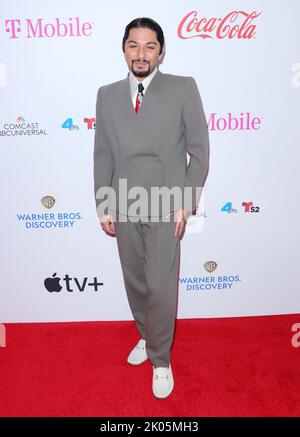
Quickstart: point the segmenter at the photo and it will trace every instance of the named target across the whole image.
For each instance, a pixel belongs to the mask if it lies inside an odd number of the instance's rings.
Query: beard
[[[150,75],[153,70],[151,71],[150,67],[150,63],[148,61],[148,69],[142,70],[143,71],[136,69],[135,70],[134,63],[135,62],[139,60],[136,60],[132,61],[132,73],[137,77],[144,78]]]

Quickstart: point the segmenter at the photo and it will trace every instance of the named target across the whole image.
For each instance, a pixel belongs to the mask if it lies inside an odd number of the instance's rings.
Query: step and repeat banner
[[[298,281],[299,247],[300,68],[299,21],[300,5],[299,1],[261,0],[175,0],[171,2],[122,0],[25,1],[11,0],[0,5],[0,93],[1,267],[0,322],[132,320],[125,293],[115,238],[109,237],[101,230],[96,214],[93,195],[93,156],[96,95],[100,86],[125,78],[128,72],[121,47],[125,25],[138,16],[148,16],[159,22],[165,32],[166,52],[159,69],[165,73],[195,77],[202,97],[210,135],[210,170],[204,194],[196,216],[190,219],[181,247],[178,318],[243,316],[300,313],[299,285]]]

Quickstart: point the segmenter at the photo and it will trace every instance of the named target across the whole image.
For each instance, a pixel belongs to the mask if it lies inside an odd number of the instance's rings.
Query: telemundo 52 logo
[[[255,206],[253,202],[252,201],[248,202],[245,202],[245,201],[241,203],[241,212],[246,213],[257,213],[261,212],[260,207],[261,206]],[[230,214],[234,214],[238,212],[238,210],[237,208],[233,206],[233,201],[232,203],[231,201],[224,204],[221,209],[221,212],[224,212]]]

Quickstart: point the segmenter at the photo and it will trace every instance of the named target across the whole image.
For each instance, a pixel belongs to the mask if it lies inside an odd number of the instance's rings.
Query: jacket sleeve
[[[97,94],[96,111],[96,124],[94,142],[94,191],[97,213],[100,219],[103,214],[99,214],[99,207],[101,200],[97,198],[97,193],[99,189],[103,189],[105,187],[111,187],[112,178],[114,169],[114,162],[105,125],[103,114],[103,107],[101,95],[102,86],[100,87]],[[110,212],[107,207],[105,214],[109,214]]]
[[[183,121],[185,136],[186,150],[190,158],[185,177],[185,187],[192,187],[192,213],[195,214],[197,206],[199,202],[202,190],[206,180],[209,168],[209,143],[208,128],[201,98],[195,80],[191,77],[187,77],[185,91],[185,95],[183,107]]]

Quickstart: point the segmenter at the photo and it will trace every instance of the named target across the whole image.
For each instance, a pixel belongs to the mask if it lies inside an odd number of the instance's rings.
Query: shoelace
[[[169,375],[167,374],[163,374],[159,373],[158,375],[156,372],[155,377],[155,379],[161,378],[159,379],[165,379],[169,380]]]
[[[136,349],[140,350],[144,350],[145,348],[145,346],[138,345],[137,344]]]

